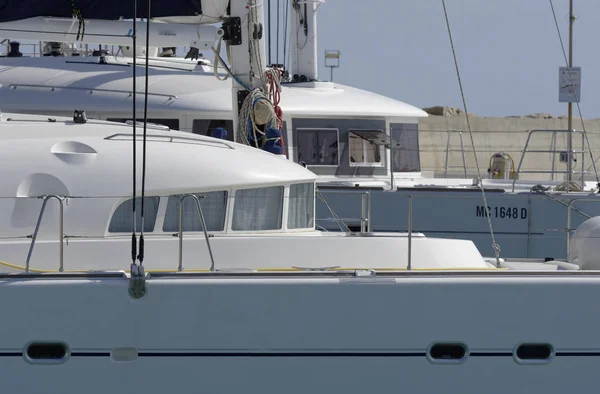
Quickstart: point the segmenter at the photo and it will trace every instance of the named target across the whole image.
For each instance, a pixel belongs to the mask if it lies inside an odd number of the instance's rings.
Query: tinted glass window
[[[287,227],[291,229],[304,228],[314,228],[314,183],[291,184],[288,208],[288,222]]]
[[[339,165],[338,144],[338,129],[297,129],[298,153],[298,161],[306,163],[308,165]]]
[[[239,190],[237,190],[235,196],[232,229],[236,231],[252,231],[281,229],[282,225],[283,197],[284,186],[271,187]]]
[[[200,197],[200,205],[206,224],[208,231],[223,231],[225,227],[225,219],[228,195],[227,191],[214,191],[216,192],[199,193],[195,195]],[[186,197],[183,203],[183,231],[203,231],[195,199],[191,197]],[[179,223],[181,200],[179,195],[169,196],[163,227],[163,232],[179,232]]]
[[[418,124],[399,124],[395,123],[390,125],[391,129],[391,136],[400,143],[401,147],[393,149],[392,158],[392,169],[396,172],[419,172],[420,170],[419,142],[418,137]]]
[[[112,233],[133,232],[133,198],[122,203],[115,211],[111,219],[108,231]],[[144,232],[151,232],[154,230],[160,198],[158,197],[144,197]],[[136,221],[136,231],[141,231],[142,225],[141,215],[142,209],[141,205],[142,201],[141,197],[136,198],[136,209],[135,213]]]

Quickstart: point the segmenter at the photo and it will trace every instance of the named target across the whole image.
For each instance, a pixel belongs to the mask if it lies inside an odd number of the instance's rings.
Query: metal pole
[[[183,268],[182,258],[183,238],[183,207],[184,199],[183,196],[180,200],[179,219],[179,260],[178,271],[181,272]]]
[[[411,260],[412,254],[412,199],[412,195],[409,195],[408,198],[408,261],[407,270],[411,270],[412,268]]]
[[[54,198],[58,200],[60,207],[59,214],[60,212],[59,223],[59,272],[63,272],[63,250],[64,252],[63,245],[64,236],[63,229],[64,231],[63,220],[63,205],[62,198],[57,195],[49,195],[43,197],[43,201],[38,218],[34,232],[32,236],[32,240],[27,254],[25,272],[28,273],[30,272],[30,261],[32,254],[37,238],[40,227],[47,203],[49,199]]]
[[[210,237],[207,231],[205,219],[201,208],[199,199],[196,195],[194,199],[196,202],[197,208],[199,213],[202,226],[207,246],[209,254],[211,260],[211,264],[210,271],[213,272],[215,271],[215,265],[214,258],[211,247],[209,239]]]
[[[271,51],[272,53],[271,46],[272,48],[271,41],[271,0],[268,0],[268,20],[267,24],[268,28],[268,61],[270,66],[272,64]]]
[[[371,191],[368,191],[367,200],[367,232],[370,233],[372,232],[371,225]]]
[[[64,234],[64,212],[63,203],[60,197],[56,197],[59,202],[59,210],[60,214],[59,223],[59,272],[64,272],[64,250],[63,246]]]
[[[366,193],[362,193],[361,196],[361,234],[366,232],[366,225],[365,221],[367,220],[367,198]]]
[[[572,123],[572,102],[568,102],[568,130],[569,130],[567,142],[567,192],[571,190],[572,172],[572,132],[573,128]],[[568,66],[570,69],[573,65],[573,26],[575,18],[573,8],[573,0],[570,0],[569,3],[570,12],[569,23],[569,53]]]
[[[333,82],[333,67],[330,67],[330,82]]]
[[[180,197],[180,206],[179,239],[179,265],[178,270],[182,272],[182,248],[183,228],[182,224],[183,214],[183,205],[185,200],[190,196],[196,203],[197,210],[199,214],[201,224],[205,238],[211,262],[210,271],[215,271],[215,265],[214,258],[209,240],[210,236],[207,231],[205,219],[201,208],[200,201],[199,197],[193,194],[186,194]]]
[[[567,230],[566,228],[567,236],[567,262],[569,262],[570,256],[570,249],[571,229],[571,207],[573,203],[576,200],[572,200],[569,204],[567,208]]]

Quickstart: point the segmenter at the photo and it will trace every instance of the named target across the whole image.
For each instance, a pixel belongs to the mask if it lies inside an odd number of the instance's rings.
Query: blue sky
[[[441,0],[370,0],[365,2],[354,0],[328,0],[319,9],[319,33],[320,79],[329,79],[329,69],[324,67],[323,54],[325,49],[337,49],[341,51],[340,69],[334,70],[334,81],[369,90],[422,107],[437,105],[462,106],[442,7]],[[568,105],[558,102],[558,67],[565,65],[548,0],[447,0],[447,6],[469,111],[478,115],[487,116],[521,115],[538,112],[566,115]],[[600,0],[575,0],[576,21],[574,31],[574,65],[582,67],[581,107],[585,118],[600,117],[600,63],[597,41],[600,36]],[[565,45],[568,45],[568,0],[553,0]]]

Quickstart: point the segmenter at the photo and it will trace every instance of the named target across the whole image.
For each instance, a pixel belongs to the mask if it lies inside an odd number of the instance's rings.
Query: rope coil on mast
[[[284,151],[281,130],[283,126],[282,111],[279,105],[281,94],[281,82],[284,72],[275,68],[269,68],[263,72],[263,62],[258,42],[262,38],[263,30],[262,25],[253,21],[257,20],[257,9],[264,4],[250,1],[247,7],[248,51],[250,67],[249,79],[259,78],[261,82],[259,87],[253,89],[242,82],[232,73],[230,68],[220,55],[222,39],[218,41],[217,48],[210,47],[216,57],[214,69],[215,76],[218,80],[223,81],[231,77],[248,92],[239,110],[238,121],[237,142],[259,148],[266,148],[266,144],[272,145],[272,153]],[[227,72],[226,78],[221,78],[217,72],[217,66],[220,62]],[[230,59],[229,42],[226,43],[228,61]]]

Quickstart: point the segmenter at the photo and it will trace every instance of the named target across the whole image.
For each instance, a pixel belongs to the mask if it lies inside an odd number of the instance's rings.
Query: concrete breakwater
[[[466,119],[462,110],[449,107],[434,107],[423,109],[431,115],[419,121],[420,158],[422,171],[432,173],[437,177],[443,177],[447,167],[447,177],[464,177],[463,156],[461,152],[461,131],[468,177],[475,177],[477,173],[473,148],[468,131]],[[549,114],[534,114],[522,116],[492,117],[469,116],[479,166],[483,177],[487,177],[490,158],[496,152],[507,152],[515,161],[515,170],[519,163],[530,130],[567,130],[567,116],[553,116]],[[560,162],[560,153],[527,153],[524,158],[522,169],[530,171],[545,171],[554,168],[558,171],[566,171],[566,162]],[[533,133],[527,150],[567,151],[567,133]],[[573,116],[573,130],[583,130],[584,125],[595,161],[600,155],[600,119],[584,119],[583,124],[580,118]],[[575,154],[574,171],[581,171],[582,167],[588,172],[584,179],[591,180],[595,179],[591,158],[587,144],[580,133],[573,133],[573,150],[579,151],[586,150],[585,155]],[[552,175],[543,173],[522,173],[519,179],[529,179],[550,180]],[[554,180],[564,180],[565,174],[556,174]],[[600,159],[595,163],[600,166]],[[579,174],[573,179],[580,179]]]

